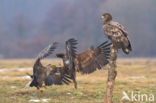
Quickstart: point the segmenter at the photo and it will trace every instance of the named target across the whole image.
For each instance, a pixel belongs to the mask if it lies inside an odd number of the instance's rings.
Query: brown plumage
[[[103,28],[104,32],[107,38],[111,40],[113,44],[114,47],[118,49],[122,48],[123,52],[127,54],[131,53],[129,52],[132,51],[131,44],[128,38],[128,33],[122,25],[117,22],[114,22],[112,19],[112,18],[111,14],[107,13],[105,13],[105,15],[104,13],[102,17],[103,21],[103,25],[104,23]]]
[[[95,49],[92,45],[88,50],[83,52],[79,54],[76,54],[76,47],[77,41],[74,39],[68,39],[70,40],[66,41],[66,53],[57,53],[56,56],[63,59],[63,63],[65,68],[66,73],[71,76],[69,77],[73,80],[75,88],[77,88],[76,75],[76,71],[81,72],[83,74],[88,74],[93,72],[98,69],[102,69],[102,67],[109,63],[110,49],[110,45],[112,44],[107,42],[109,41],[107,41],[103,43],[97,47]]]
[[[63,83],[68,84],[70,83],[70,78],[66,73],[64,68],[63,67],[59,67],[53,66],[50,64],[46,66],[43,66],[40,61],[42,59],[48,56],[56,49],[57,45],[56,41],[55,43],[52,44],[48,46],[48,47],[41,51],[37,57],[33,67],[33,75],[30,75],[32,79],[32,81],[31,81],[26,85],[26,89],[30,87],[34,87],[33,86],[37,88],[38,89],[42,87],[43,83],[48,86],[55,84],[58,85],[62,85]]]
[[[111,43],[108,43],[107,41],[103,43],[102,44],[95,48],[92,46],[86,51],[83,52],[79,54],[78,53],[75,60],[77,71],[82,73],[83,74],[88,74],[93,72],[98,69],[100,69],[107,64],[108,64],[108,62],[110,54],[110,47]]]

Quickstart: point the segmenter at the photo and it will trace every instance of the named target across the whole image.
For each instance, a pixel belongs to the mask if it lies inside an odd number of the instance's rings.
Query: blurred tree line
[[[36,23],[26,15],[22,12],[17,15],[8,23],[6,28],[3,28],[2,21],[0,17],[0,58],[31,58],[36,56],[38,52],[50,43],[56,41],[62,43],[60,50],[64,50],[62,48],[64,45],[64,41],[71,37],[75,37],[79,42],[79,51],[85,50],[92,45],[97,45],[101,43],[106,39],[103,32],[102,27],[102,22],[100,18],[101,15],[106,12],[110,12],[114,16],[114,20],[119,22],[124,25],[127,30],[128,30],[130,39],[132,43],[133,51],[128,57],[152,57],[156,56],[155,40],[156,36],[155,31],[156,23],[155,19],[156,15],[154,3],[156,4],[156,2],[151,0],[150,2],[143,0],[144,2],[140,3],[140,2],[134,0],[130,1],[126,0],[127,2],[120,0],[116,1],[110,0],[59,0],[53,4],[46,13],[44,20],[40,23]],[[125,56],[121,51],[120,56],[124,57]],[[142,4],[145,7],[141,7]]]

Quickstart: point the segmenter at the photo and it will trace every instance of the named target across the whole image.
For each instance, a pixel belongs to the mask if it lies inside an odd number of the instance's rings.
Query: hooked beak
[[[101,19],[104,19],[104,16],[101,16]]]

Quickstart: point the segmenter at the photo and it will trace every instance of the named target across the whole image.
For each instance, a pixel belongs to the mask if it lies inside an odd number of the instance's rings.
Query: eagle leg
[[[75,78],[73,80],[75,89],[77,89],[77,82]]]
[[[77,82],[74,75],[71,76],[71,77],[73,80],[75,89],[77,89]]]

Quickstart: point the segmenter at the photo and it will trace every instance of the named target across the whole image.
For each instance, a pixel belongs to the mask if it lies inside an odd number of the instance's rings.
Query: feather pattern
[[[65,47],[66,51],[66,57],[69,61],[69,70],[71,71],[75,71],[75,62],[74,61],[76,57],[76,49],[77,49],[76,45],[79,44],[76,42],[78,41],[73,38],[72,38],[67,41],[66,42],[66,49]]]
[[[53,42],[55,43],[51,44],[40,52],[35,61],[33,68],[33,75],[31,76],[32,78],[32,80],[30,84],[31,87],[34,86],[38,88],[39,89],[42,85],[42,84],[46,77],[48,72],[50,71],[50,68],[49,67],[45,67],[41,64],[40,60],[50,55],[51,53],[52,55],[52,53],[57,47],[58,43],[57,42]]]
[[[35,62],[34,64],[33,71],[33,75],[29,75],[32,77],[32,81],[26,87],[26,88],[34,86],[38,88],[38,89],[43,86],[42,85],[44,82],[46,86],[54,85],[58,85],[67,84],[67,85],[72,82],[69,80],[73,79],[69,72],[71,72],[73,70],[75,70],[75,63],[73,62],[76,56],[76,47],[77,41],[74,39],[68,39],[70,40],[66,41],[66,55],[62,54],[63,53],[59,54],[58,53],[58,57],[64,58],[64,60],[69,60],[69,64],[70,65],[61,67],[51,66],[51,64],[47,65],[48,66],[43,66],[40,61],[42,59],[48,56],[53,53],[53,52],[57,47],[58,42],[57,44],[56,42],[50,45],[41,51],[37,57]],[[69,67],[69,71],[68,70]],[[75,81],[75,78],[74,79]]]
[[[110,53],[110,47],[111,43],[107,43],[109,42],[107,41],[103,43],[102,44],[95,48],[92,47],[88,50],[79,54],[77,54],[77,56],[75,60],[76,64],[77,71],[81,72],[83,74],[88,74],[93,72],[97,70],[98,69],[102,69],[102,67],[106,65],[107,64],[108,64]]]
[[[36,58],[33,68],[33,72],[35,73],[37,66],[43,67],[42,66],[42,64],[40,62],[41,59],[43,59],[51,54],[52,54],[53,51],[57,48],[58,44],[59,43],[55,42],[54,43],[49,45],[49,46],[42,50]]]
[[[128,33],[124,27],[120,24],[119,23],[112,20],[112,18],[111,14],[107,13],[106,12],[103,16],[104,22],[103,29],[105,34],[108,39],[110,39],[113,44],[114,47],[118,49],[122,48],[120,49],[122,49],[124,53],[129,54],[132,49],[131,44],[128,38]]]
[[[37,57],[37,59],[42,59],[50,55],[50,53],[51,55],[53,51],[57,48],[58,44],[57,42],[53,42],[55,43],[51,44],[47,47],[41,51]]]
[[[76,75],[75,65],[76,51],[77,47],[75,46],[79,43],[76,42],[78,41],[73,38],[72,38],[66,41],[66,47],[65,48],[66,52],[65,56],[64,61],[63,61],[65,65],[64,65],[66,69],[67,73],[68,74],[69,74],[74,83],[74,87],[77,88]]]
[[[105,34],[112,42],[115,47],[120,49],[121,47],[126,54],[127,54],[132,50],[131,47],[131,46],[130,42],[128,38],[128,33],[121,24],[120,24],[116,22],[111,21],[111,22],[108,23],[110,24],[104,24],[104,30]],[[124,51],[127,47],[128,51],[126,51],[128,52]]]
[[[65,75],[65,72],[63,68],[55,67],[56,66],[51,66],[51,64],[47,65],[48,66],[43,66],[40,62],[40,60],[50,55],[57,47],[58,43],[56,42],[52,44],[51,44],[47,47],[41,51],[37,57],[37,58],[34,64],[33,71],[33,75],[29,75],[32,77],[32,81],[28,84],[27,84],[26,88],[35,86],[36,87],[39,89],[41,86],[42,88],[42,84],[45,83],[45,85],[49,86],[54,84],[57,85],[62,85],[63,83],[68,84],[70,83],[70,78],[68,78],[69,76],[68,77],[66,73]]]
[[[45,84],[49,86],[54,84],[57,85],[62,85],[64,83],[68,85],[70,83],[71,83],[69,76],[66,75],[68,74],[65,74],[64,68],[60,67],[54,67],[52,71],[50,73],[45,80]]]

